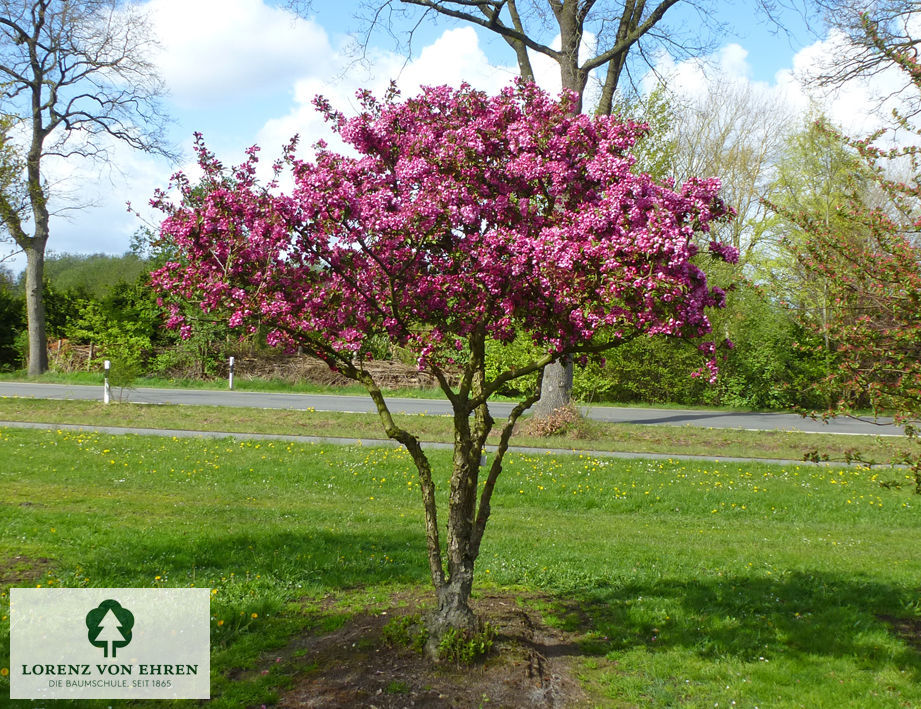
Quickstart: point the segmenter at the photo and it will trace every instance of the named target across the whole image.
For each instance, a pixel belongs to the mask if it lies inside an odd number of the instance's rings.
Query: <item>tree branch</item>
[[[397,426],[394,422],[388,407],[380,389],[368,373],[361,371],[355,379],[364,384],[376,406],[378,413],[388,437],[398,441],[406,448],[416,465],[419,476],[425,514],[426,538],[427,542],[430,574],[437,589],[446,584],[442,561],[442,557],[437,518],[437,506],[430,464],[422,449],[418,439],[407,431]]]
[[[498,478],[502,470],[503,460],[516,424],[521,415],[539,399],[541,390],[544,370],[540,369],[538,378],[534,392],[514,407],[501,431],[500,438],[480,497],[471,546],[475,558],[478,554],[481,542],[491,510],[490,502]]]
[[[497,20],[493,21],[465,12],[448,7],[438,0],[401,0],[405,3],[425,7],[442,14],[469,22],[499,34],[504,37],[518,41],[533,50],[546,55],[558,61],[562,54],[548,46],[539,43],[524,33],[503,24]]]
[[[622,39],[616,42],[614,46],[584,63],[581,68],[584,72],[589,72],[603,65],[619,54],[627,52],[631,46],[652,29],[662,18],[667,10],[679,2],[679,0],[663,0],[650,14],[648,18],[629,33]]]

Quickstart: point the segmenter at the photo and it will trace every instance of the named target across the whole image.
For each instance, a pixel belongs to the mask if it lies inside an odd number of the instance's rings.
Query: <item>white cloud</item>
[[[185,106],[211,105],[216,102],[229,104],[289,87],[305,69],[320,70],[326,67],[333,52],[326,31],[314,22],[298,18],[281,9],[268,6],[260,0],[151,0],[146,6],[161,46],[157,61],[174,101]]]
[[[409,63],[398,79],[398,83],[406,95],[414,93],[423,85],[445,85],[458,86],[463,82],[490,93],[496,93],[511,82],[518,73],[517,67],[504,67],[491,65],[479,44],[479,39],[474,29],[468,26],[445,31],[434,43],[424,48],[418,58]]]
[[[904,104],[898,95],[906,85],[906,78],[903,72],[893,65],[869,77],[852,78],[842,85],[830,88],[818,86],[812,81],[815,77],[833,70],[835,61],[840,62],[851,50],[843,34],[833,30],[826,38],[800,50],[793,58],[788,80],[798,86],[804,102],[809,102],[821,108],[832,122],[848,134],[856,136],[867,135],[880,128],[891,124],[891,110]]]
[[[748,51],[737,43],[731,43],[721,48],[713,55],[690,58],[676,63],[671,55],[663,54],[658,57],[655,63],[655,71],[648,72],[643,80],[643,88],[647,91],[652,90],[659,81],[659,77],[663,77],[671,90],[685,99],[693,101],[702,100],[710,93],[710,88],[713,84],[742,86],[752,83],[756,83],[766,89],[767,85],[761,82],[750,82],[751,69],[748,59]]]
[[[822,111],[848,135],[864,136],[890,123],[891,110],[901,102],[892,96],[905,86],[905,77],[895,66],[868,78],[855,78],[836,88],[822,88],[810,80],[830,68],[830,63],[841,59],[849,50],[843,35],[832,30],[826,38],[801,49],[792,57],[790,67],[777,72],[772,83],[751,80],[751,70],[747,51],[738,44],[726,45],[713,55],[676,62],[668,55],[658,57],[656,71],[666,78],[669,87],[681,97],[693,103],[706,101],[714,87],[723,88],[730,86],[757,94],[777,107],[778,112],[805,117],[811,109],[816,108]],[[651,71],[644,79],[644,88],[649,91],[658,80]]]
[[[99,251],[109,253],[122,253],[129,249],[131,235],[141,226],[136,216],[128,211],[128,202],[148,220],[153,214],[147,203],[156,189],[165,185],[171,170],[161,159],[135,151],[122,143],[114,143],[111,149],[111,160],[105,166],[88,160],[67,160],[66,166],[54,165],[52,171],[66,177],[64,188],[73,193],[76,186],[80,187],[76,210],[53,218],[51,248],[59,252]]]
[[[295,134],[302,136],[302,148],[307,148],[322,137],[332,145],[337,145],[328,127],[312,105],[314,96],[324,95],[335,108],[348,114],[360,109],[354,95],[360,89],[369,89],[376,97],[383,94],[394,79],[404,96],[413,96],[423,86],[451,85],[456,87],[465,82],[478,89],[494,94],[510,83],[517,74],[516,68],[491,65],[479,44],[477,33],[469,26],[446,31],[430,45],[423,48],[418,57],[408,62],[401,56],[391,52],[373,51],[365,65],[354,65],[348,56],[336,55],[334,68],[308,73],[297,81],[294,91],[294,104],[286,115],[268,120],[256,140],[271,156]]]

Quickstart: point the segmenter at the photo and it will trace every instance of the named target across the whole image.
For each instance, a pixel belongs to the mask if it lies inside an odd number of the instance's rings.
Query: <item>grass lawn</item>
[[[368,396],[367,389],[359,384],[351,384],[335,386],[318,384],[307,381],[292,382],[284,379],[267,379],[236,376],[234,380],[234,389],[240,391],[297,393]],[[50,371],[38,376],[29,376],[24,369],[15,371],[0,373],[0,381],[12,381],[103,386],[104,376],[103,371],[54,372]],[[132,386],[157,388],[211,390],[228,390],[228,379],[172,379],[148,376],[141,376],[132,382]],[[444,394],[439,388],[428,388],[408,387],[382,390],[389,397],[432,399],[445,399]],[[514,401],[514,399],[495,395],[493,399]]]
[[[511,589],[533,598],[547,621],[578,634],[578,674],[598,707],[921,707],[921,517],[921,499],[913,494],[905,471],[811,466],[596,459],[581,454],[512,455],[499,485],[477,569],[479,589]],[[0,572],[4,588],[0,615],[8,620],[8,586],[34,585],[112,587],[212,587],[212,706],[232,708],[270,703],[308,669],[291,661],[252,671],[300,632],[333,629],[367,606],[385,607],[392,593],[428,584],[418,486],[409,457],[398,449],[250,441],[181,439],[0,429]],[[443,499],[450,452],[434,453]],[[0,667],[7,667],[9,625],[4,622]],[[5,673],[0,673],[0,696],[9,696]],[[109,699],[89,705],[119,705]]]
[[[616,424],[586,420],[574,429],[560,435],[538,438],[515,434],[511,445],[570,450],[588,450],[794,460],[802,460],[807,452],[815,451],[833,461],[842,461],[858,453],[863,461],[886,465],[896,456],[917,452],[918,444],[902,436],[872,436],[750,431],[686,426]],[[353,438],[366,440],[386,438],[377,414],[364,414],[227,407],[151,405],[121,403],[108,405],[89,401],[61,401],[0,397],[0,421],[48,422],[87,425]],[[428,415],[394,415],[395,420],[425,441],[453,442],[451,417]],[[495,433],[490,440],[497,443],[498,437]]]

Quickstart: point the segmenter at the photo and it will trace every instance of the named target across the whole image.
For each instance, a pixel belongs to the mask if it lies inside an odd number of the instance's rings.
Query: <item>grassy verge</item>
[[[236,376],[234,380],[234,390],[241,391],[298,393],[368,396],[366,388],[358,384],[338,386],[321,385],[308,382],[292,382],[281,379],[259,379]],[[76,372],[70,373],[48,372],[36,377],[29,377],[24,370],[14,372],[0,373],[0,381],[16,381],[38,383],[93,385],[103,385],[103,372]],[[134,387],[207,390],[227,390],[229,382],[225,379],[169,379],[154,377],[140,377],[132,383]],[[443,399],[445,394],[438,388],[400,388],[383,390],[388,397],[431,399]]]
[[[817,451],[836,462],[859,454],[863,460],[885,464],[902,452],[911,452],[913,443],[900,437],[851,436],[781,432],[761,432],[728,429],[620,424],[586,421],[564,435],[536,438],[519,435],[513,436],[512,445],[543,447],[570,450],[589,450],[799,460],[809,451]],[[357,438],[362,439],[385,438],[377,415],[326,412],[219,407],[122,404],[104,405],[98,402],[37,400],[21,398],[0,398],[0,420],[192,430]],[[448,416],[396,416],[398,421],[426,441],[453,441],[452,422]]]
[[[576,657],[582,679],[603,706],[921,707],[921,657],[916,646],[921,625],[919,498],[897,484],[904,471],[809,466],[597,459],[582,455],[511,455],[500,482],[477,570],[479,586],[541,591],[544,616],[578,634]],[[241,707],[273,702],[306,668],[264,661],[300,633],[322,633],[364,606],[386,604],[390,592],[428,583],[418,486],[409,457],[401,450],[257,441],[182,439],[5,429],[0,431],[0,493],[4,532],[0,539],[3,586],[37,585],[110,587],[195,586],[212,588],[212,707]],[[451,452],[432,453],[442,501]],[[0,646],[0,668],[7,667],[8,646]],[[10,615],[4,588],[0,615]],[[8,695],[5,676],[0,676],[0,696]],[[109,700],[79,706],[121,706]]]

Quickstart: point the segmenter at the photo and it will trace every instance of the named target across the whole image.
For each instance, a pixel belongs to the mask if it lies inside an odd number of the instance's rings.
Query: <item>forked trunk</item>
[[[435,490],[430,464],[417,438],[394,422],[380,389],[369,374],[359,369],[351,362],[343,362],[340,371],[365,385],[377,407],[380,418],[389,437],[402,443],[410,454],[418,471],[424,511],[430,575],[436,592],[437,606],[427,619],[428,637],[425,650],[430,659],[437,661],[443,654],[442,640],[453,630],[465,635],[480,632],[482,628],[470,605],[475,563],[490,512],[490,502],[515,425],[522,414],[538,399],[544,364],[539,366],[537,388],[532,395],[514,407],[504,425],[481,489],[479,479],[486,439],[494,424],[487,405],[488,393],[485,387],[485,339],[480,332],[471,337],[471,364],[460,387],[460,394],[455,394],[439,369],[433,371],[454,406],[455,443],[450,486],[446,548],[441,545]]]

